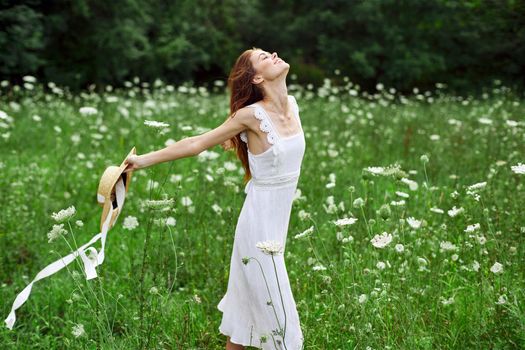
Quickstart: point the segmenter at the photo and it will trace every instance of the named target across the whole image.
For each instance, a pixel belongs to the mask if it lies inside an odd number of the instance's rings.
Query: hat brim
[[[134,171],[129,171],[124,174],[124,170],[127,166],[125,160],[131,155],[136,153],[136,149],[134,146],[129,153],[124,159],[121,164],[118,168],[118,171],[116,171],[111,175],[115,178],[111,180],[111,189],[109,195],[107,195],[102,205],[103,207],[100,224],[100,228],[102,232],[103,225],[107,218],[110,208],[114,209],[117,207],[116,196],[112,199],[112,194],[115,193],[115,185],[122,176],[124,182],[125,190],[126,194],[130,185],[132,173]],[[114,211],[111,220],[110,218],[108,229],[113,226],[122,208],[118,208],[120,209]]]

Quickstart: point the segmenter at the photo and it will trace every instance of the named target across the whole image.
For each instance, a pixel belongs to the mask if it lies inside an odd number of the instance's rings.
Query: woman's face
[[[286,75],[289,69],[290,65],[280,58],[278,56],[276,52],[270,53],[266,51],[262,50],[255,50],[252,54],[250,59],[256,72],[256,76],[254,78],[254,83],[259,83],[266,80],[270,81]]]

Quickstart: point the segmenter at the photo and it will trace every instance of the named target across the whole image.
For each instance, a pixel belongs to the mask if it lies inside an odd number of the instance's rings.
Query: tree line
[[[525,0],[365,0],[359,1],[327,0],[323,1],[261,0],[184,0],[180,1],[154,0],[114,0],[110,1],[78,0],[32,0],[10,1],[0,0],[0,74],[2,79],[15,81],[28,74],[43,80],[81,90],[91,84],[118,86],[136,75],[144,81],[153,81],[157,78],[173,83],[192,81],[203,83],[226,78],[237,56],[244,50],[255,46],[271,52],[275,51],[288,62],[299,83],[321,84],[324,78],[341,79],[345,76],[365,89],[373,89],[377,83],[403,91],[432,87],[438,82],[458,90],[473,90],[497,78],[508,84],[524,85],[525,67]]]

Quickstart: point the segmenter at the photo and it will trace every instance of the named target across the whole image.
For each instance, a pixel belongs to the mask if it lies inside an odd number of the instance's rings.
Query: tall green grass
[[[525,162],[525,110],[522,98],[496,82],[483,96],[450,96],[442,87],[404,97],[384,87],[374,95],[363,93],[352,83],[334,88],[328,82],[318,90],[290,83],[288,92],[297,98],[306,139],[306,150],[290,223],[285,259],[305,338],[305,349],[517,349],[525,347],[524,219],[523,215],[525,175],[513,171],[511,167]],[[235,157],[217,146],[198,155],[134,172],[123,212],[108,234],[105,262],[97,268],[99,277],[87,282],[78,263],[34,285],[30,298],[18,311],[14,330],[0,327],[0,342],[5,349],[222,349],[226,339],[218,330],[222,314],[216,307],[226,290],[235,226],[244,199],[241,167]],[[211,92],[197,87],[130,82],[125,90],[88,91],[76,96],[53,85],[44,87],[28,78],[25,86],[15,88],[2,84],[0,132],[0,247],[0,309],[6,318],[16,295],[45,266],[98,233],[101,209],[96,202],[97,183],[107,165],[118,165],[134,145],[139,155],[165,147],[166,143],[202,133],[220,125],[228,115],[228,97],[219,81]],[[55,223],[50,214],[73,205],[77,212],[64,226],[68,234],[48,244],[47,234]],[[376,248],[370,240],[386,231],[393,239],[383,248]],[[144,205],[144,200],[174,199],[174,204],[155,209]],[[144,125],[145,120],[163,121],[171,126],[160,132]],[[335,221],[350,216],[358,219],[352,225],[338,226]],[[127,231],[122,223],[132,215],[139,225]],[[96,107],[96,114],[81,115],[80,107]],[[453,207],[464,210],[455,216],[447,214]],[[310,228],[312,232],[300,238],[293,237]],[[477,224],[480,228],[468,233],[467,226]]]

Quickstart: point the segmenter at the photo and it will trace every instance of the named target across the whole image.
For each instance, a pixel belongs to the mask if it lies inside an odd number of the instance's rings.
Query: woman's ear
[[[252,80],[253,85],[254,84],[258,84],[265,80],[259,75],[255,75]]]

